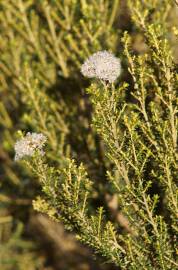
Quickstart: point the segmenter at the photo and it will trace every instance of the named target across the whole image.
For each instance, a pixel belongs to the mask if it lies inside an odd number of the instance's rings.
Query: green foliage
[[[91,190],[91,183],[87,178],[86,171],[82,164],[78,168],[75,164],[73,160],[66,159],[65,165],[64,169],[59,170],[49,167],[40,160],[37,161],[35,157],[34,164],[30,165],[31,166],[42,182],[43,190],[46,195],[46,201],[43,201],[43,199],[39,198],[33,203],[36,210],[46,213],[55,220],[59,220],[63,222],[67,229],[77,231],[77,238],[84,243],[89,245],[94,248],[96,252],[105,256],[108,260],[117,264],[120,264],[120,256],[118,251],[120,250],[124,252],[123,248],[118,244],[113,226],[110,222],[103,222],[103,208],[99,207],[97,215],[93,215],[88,204],[88,197]]]
[[[29,270],[36,269],[45,269],[41,267],[43,266],[43,259],[37,256],[36,251],[35,253],[35,248],[32,242],[22,239],[21,240],[21,236],[23,229],[23,224],[19,223],[15,231],[10,237],[8,240],[9,232],[10,230],[11,232],[11,226],[12,226],[10,218],[4,217],[4,219],[1,217],[0,223],[1,221],[0,227],[1,235],[0,240],[2,244],[0,248],[0,265],[1,269],[13,270],[14,269],[21,270],[25,269]]]
[[[0,157],[2,161],[2,193],[0,197],[2,208],[8,213],[13,212],[13,220],[19,224],[19,220],[25,221],[24,212],[28,221],[32,211],[31,206],[32,199],[34,209],[47,215],[56,222],[62,222],[66,229],[75,233],[77,239],[92,249],[93,253],[103,256],[105,262],[112,263],[121,269],[177,269],[176,252],[177,222],[177,177],[178,167],[177,138],[178,122],[177,117],[178,109],[178,80],[176,60],[174,52],[174,39],[177,34],[177,28],[173,25],[171,16],[175,8],[174,2],[163,0],[127,1],[132,20],[128,32],[118,31],[116,20],[119,8],[119,1],[98,0],[86,1],[69,0],[65,1],[3,0],[0,4],[0,44],[1,55],[0,70],[0,126],[1,134]],[[94,52],[106,49],[118,53],[122,58],[122,73],[117,84],[94,80],[89,87],[81,76],[80,71],[81,63]],[[17,233],[10,232],[8,241],[0,251],[1,263],[8,261],[7,269],[41,269],[43,262],[37,259],[39,253],[25,240],[22,227]],[[13,145],[18,136],[17,130],[41,132],[49,139],[42,158],[38,152],[33,156],[15,164],[13,160]],[[136,35],[141,37],[143,48],[140,52],[136,50],[134,44]],[[113,212],[107,200],[108,196],[117,200]],[[121,51],[117,52],[120,35],[122,39]],[[27,255],[29,263],[29,268],[23,264]],[[12,252],[15,252],[13,263],[9,262]]]

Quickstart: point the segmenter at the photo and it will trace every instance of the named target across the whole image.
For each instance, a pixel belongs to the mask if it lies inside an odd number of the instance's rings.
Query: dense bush
[[[177,269],[176,253],[177,223],[177,183],[178,167],[177,136],[178,122],[177,118],[178,82],[177,66],[178,60],[176,47],[178,32],[176,16],[178,12],[176,2],[164,0],[132,0],[124,1],[92,0],[88,1],[64,0],[45,1],[25,0],[1,0],[0,5],[0,98],[0,161],[1,190],[0,227],[0,269],[116,269],[173,269]],[[63,258],[59,254],[62,249],[61,244],[54,241],[59,237],[52,228],[60,228],[62,223],[83,245],[76,244],[75,239],[71,240],[75,247],[74,258],[79,250],[79,256],[84,258],[83,265],[78,258],[69,263],[62,263]],[[97,254],[97,263],[92,261],[91,254]],[[38,232],[43,224],[45,229],[38,238]],[[69,236],[61,236],[64,246]]]

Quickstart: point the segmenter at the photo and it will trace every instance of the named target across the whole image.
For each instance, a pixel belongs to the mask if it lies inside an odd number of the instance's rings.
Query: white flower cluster
[[[91,78],[95,77],[105,81],[109,81],[111,83],[115,81],[117,79],[121,72],[121,68],[120,59],[115,57],[113,54],[107,51],[100,51],[96,53],[95,53],[88,58],[84,63],[81,68],[81,73],[85,76]]]
[[[44,153],[42,148],[47,140],[46,136],[41,133],[32,133],[28,132],[25,137],[19,140],[15,143],[15,159],[16,161],[21,159],[25,156],[32,156],[36,150],[38,150],[42,156]]]

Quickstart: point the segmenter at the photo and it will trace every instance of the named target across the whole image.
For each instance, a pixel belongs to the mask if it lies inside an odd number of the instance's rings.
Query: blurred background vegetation
[[[127,30],[133,38],[132,49],[136,54],[141,54],[147,50],[142,34],[136,29],[131,20],[129,9],[125,0],[89,0],[53,0],[49,1],[43,0],[0,0],[0,269],[4,270],[67,269],[86,270],[115,269],[114,265],[104,265],[101,258],[94,260],[89,249],[76,241],[73,235],[65,232],[62,224],[56,224],[47,217],[34,211],[32,207],[32,200],[41,192],[38,182],[27,169],[17,165],[14,161],[14,155],[13,146],[16,139],[18,130],[29,131],[37,130],[47,135],[50,141],[50,148],[48,154],[54,163],[58,160],[63,164],[63,156],[73,156],[78,162],[84,162],[90,176],[96,180],[93,196],[96,208],[101,203],[107,204],[108,210],[112,212],[114,200],[106,191],[108,187],[105,174],[107,167],[111,165],[104,159],[102,142],[90,125],[92,108],[84,89],[89,83],[83,79],[80,73],[80,67],[84,60],[94,52],[105,49],[114,52],[122,61],[122,80],[131,81],[127,71],[127,64],[123,56],[123,50],[121,42],[123,31]],[[167,7],[167,22],[170,29],[177,24],[178,8],[173,0]],[[150,21],[155,19],[152,15],[156,9],[161,9],[162,1],[149,1]],[[167,38],[171,41],[175,61],[178,65],[177,40],[171,35]]]

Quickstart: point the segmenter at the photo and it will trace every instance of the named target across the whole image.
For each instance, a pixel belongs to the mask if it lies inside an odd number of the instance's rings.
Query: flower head
[[[95,77],[105,81],[109,81],[111,83],[115,81],[117,79],[121,72],[121,68],[120,59],[115,57],[113,54],[107,51],[100,51],[96,53],[95,53],[88,58],[84,63],[81,68],[81,73],[85,76],[91,78]]]
[[[25,137],[21,139],[16,142],[14,147],[15,149],[15,159],[16,161],[21,159],[25,156],[32,156],[36,150],[38,150],[42,156],[44,153],[42,148],[47,140],[46,136],[41,133],[32,133],[28,132]]]

